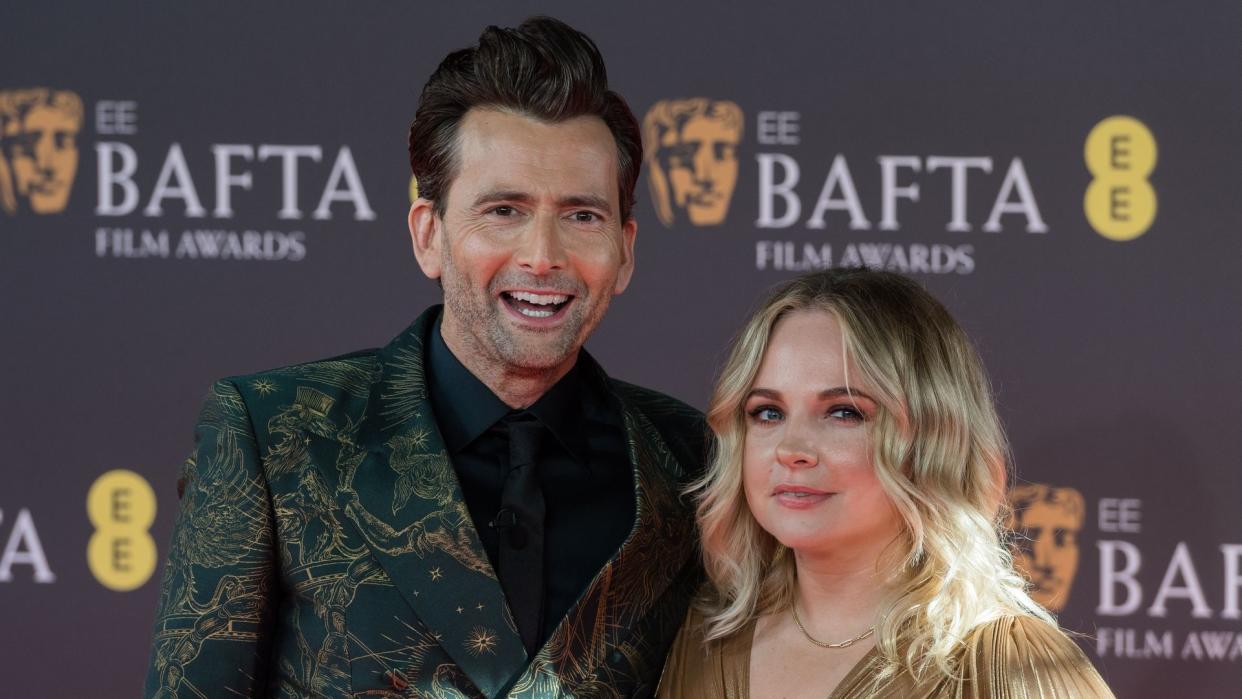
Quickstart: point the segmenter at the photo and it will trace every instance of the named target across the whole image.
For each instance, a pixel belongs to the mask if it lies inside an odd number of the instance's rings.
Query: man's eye
[[[511,216],[516,213],[515,209],[510,206],[496,206],[490,212],[499,216],[506,217]]]
[[[572,217],[575,222],[584,223],[590,223],[598,221],[600,217],[593,212],[586,211],[573,212]]]

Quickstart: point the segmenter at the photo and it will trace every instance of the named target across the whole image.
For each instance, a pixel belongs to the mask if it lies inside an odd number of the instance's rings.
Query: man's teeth
[[[533,318],[546,318],[554,315],[561,305],[569,300],[571,296],[560,294],[544,294],[516,291],[518,292],[505,292],[512,300],[524,302],[521,304],[513,304],[512,307],[525,316]],[[529,306],[544,306],[549,308],[533,308]]]
[[[534,318],[544,318],[549,317],[554,314],[554,311],[546,310],[540,310],[521,308],[517,308],[518,312],[526,316]]]
[[[539,305],[547,305],[560,304],[565,302],[570,298],[566,295],[554,294],[538,294],[527,292],[509,292],[510,296],[515,299],[520,300]]]

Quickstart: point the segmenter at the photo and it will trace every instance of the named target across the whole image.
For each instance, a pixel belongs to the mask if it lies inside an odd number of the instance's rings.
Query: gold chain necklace
[[[849,647],[858,642],[872,635],[875,630],[874,625],[858,636],[838,643],[831,643],[818,640],[811,636],[799,618],[795,602],[791,606],[794,621],[805,637],[812,643],[817,646],[824,648],[837,649]]]

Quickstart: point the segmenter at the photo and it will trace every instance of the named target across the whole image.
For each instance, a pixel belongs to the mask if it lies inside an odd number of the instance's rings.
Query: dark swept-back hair
[[[641,130],[626,102],[607,86],[606,68],[599,50],[588,36],[555,19],[541,16],[528,19],[516,28],[486,27],[475,47],[454,51],[445,58],[424,86],[409,136],[409,154],[412,171],[417,180],[419,196],[432,201],[437,214],[443,215],[448,188],[456,174],[457,129],[461,120],[472,107],[491,107],[509,110],[540,120],[554,123],[585,115],[599,116],[608,127],[617,145],[621,220],[629,219],[642,158]]]

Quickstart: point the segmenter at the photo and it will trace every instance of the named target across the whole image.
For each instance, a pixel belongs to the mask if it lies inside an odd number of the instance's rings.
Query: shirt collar
[[[439,318],[432,329],[427,356],[427,380],[429,396],[438,426],[450,453],[458,453],[511,412],[510,408],[463,365],[448,347],[442,336]],[[571,370],[526,410],[537,418],[576,459],[585,464],[589,455],[585,426],[585,407],[582,399],[592,392],[584,391],[579,361]]]

